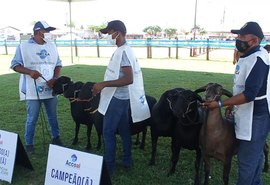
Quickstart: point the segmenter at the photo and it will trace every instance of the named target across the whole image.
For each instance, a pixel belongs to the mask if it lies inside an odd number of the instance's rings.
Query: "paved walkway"
[[[167,69],[177,70],[192,71],[198,71],[207,72],[220,73],[233,74],[235,66],[231,63],[229,58],[225,61],[206,61],[204,56],[199,57],[181,59],[138,59],[141,67],[144,68]],[[74,58],[73,65],[71,62],[70,57],[61,57],[64,66],[74,65],[74,64],[97,65],[101,65],[106,66],[110,58],[102,58],[84,57],[80,57]],[[0,75],[10,73],[14,73],[14,71],[10,69],[10,62],[14,55],[0,55]]]
[[[209,72],[220,73],[233,74],[235,66],[230,62],[210,61],[195,59],[197,60],[179,59],[138,59],[139,63],[142,68],[166,69],[178,70],[191,71],[198,71]],[[98,65],[102,65],[106,66],[109,60],[108,58],[81,58],[76,61],[75,59],[75,63],[78,64]]]

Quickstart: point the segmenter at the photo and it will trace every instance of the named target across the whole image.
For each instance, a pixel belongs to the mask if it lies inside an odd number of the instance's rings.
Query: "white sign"
[[[78,151],[76,150],[66,148],[51,144],[49,147],[49,152],[48,156],[46,174],[45,181],[45,185],[65,185],[69,184],[84,185],[99,185],[100,183],[101,173],[103,161],[103,157],[96,155]]]
[[[17,142],[18,136],[17,134],[1,130],[0,131],[0,179],[8,182],[11,183],[14,169],[15,159],[17,147]]]

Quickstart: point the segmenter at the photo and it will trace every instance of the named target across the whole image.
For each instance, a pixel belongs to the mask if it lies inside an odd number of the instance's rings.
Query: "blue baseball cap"
[[[110,30],[119,31],[124,34],[126,34],[127,31],[126,30],[125,24],[122,21],[118,20],[114,20],[110,22],[109,22],[106,28],[100,29],[100,32],[104,34],[107,34]]]
[[[49,26],[47,22],[43,21],[39,21],[35,23],[33,30],[34,32],[42,29],[48,31],[48,32],[51,31],[55,30],[57,28]]]
[[[260,38],[261,39],[265,38],[264,37],[263,31],[262,30],[258,23],[254,22],[247,22],[243,27],[238,30],[231,30],[231,33],[243,35],[250,34],[252,34]]]

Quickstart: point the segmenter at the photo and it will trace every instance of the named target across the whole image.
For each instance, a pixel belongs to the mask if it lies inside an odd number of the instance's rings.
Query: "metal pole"
[[[196,24],[197,10],[197,0],[195,2],[195,11],[194,24],[194,35],[193,39],[195,40],[196,34]]]
[[[71,47],[70,45],[71,49],[71,62],[73,65],[73,50],[72,35],[72,18],[71,20],[72,16],[71,13],[72,15],[71,6],[71,0],[68,0],[69,4],[69,8],[70,18],[69,16],[70,22],[70,26],[69,24],[70,28],[70,43]]]
[[[195,0],[195,10],[194,23],[194,27],[193,31],[194,31],[193,39],[195,42],[196,38],[196,32],[197,28],[196,24],[197,12],[197,0]],[[191,56],[195,57],[193,56],[197,55],[196,52],[196,48],[192,48],[192,52],[191,50],[190,55]]]

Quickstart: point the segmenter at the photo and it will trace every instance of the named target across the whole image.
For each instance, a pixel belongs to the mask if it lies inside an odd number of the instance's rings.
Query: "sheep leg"
[[[100,150],[101,146],[101,136],[102,134],[97,131],[98,138],[98,142],[96,148],[98,150]]]
[[[209,183],[210,168],[210,161],[208,160],[211,160],[207,157],[204,157],[204,164],[205,176],[204,185],[208,185]]]
[[[180,148],[181,148],[179,143],[176,139],[176,138],[173,137],[172,139],[171,146],[172,155],[171,159],[172,165],[170,170],[168,174],[168,176],[173,175],[171,174],[175,173],[176,165],[179,159]]]
[[[154,135],[152,129],[151,131],[151,137],[152,147],[151,158],[149,164],[150,165],[155,165],[156,155],[156,151],[158,139],[158,137],[155,133]]]
[[[103,115],[98,112],[97,111],[94,115],[94,126],[98,136],[98,142],[96,148],[98,150],[100,150],[101,146],[101,138],[103,130]]]
[[[201,151],[201,155],[199,163],[199,168],[198,181],[199,179],[198,185],[201,185],[202,179],[201,178],[203,177],[203,173],[204,161],[204,156],[203,158],[204,154],[202,149]]]
[[[264,153],[265,159],[263,172],[268,172],[269,168],[268,159],[269,147],[267,143],[265,143],[264,148]]]
[[[75,136],[73,140],[72,145],[76,145],[78,142],[78,135],[80,128],[80,123],[76,123],[75,128]]]
[[[88,150],[90,150],[92,148],[90,139],[92,127],[93,124],[87,124],[87,145],[85,149]]]
[[[142,149],[142,151],[145,147],[145,143],[147,131],[147,127],[146,126],[143,130],[142,135],[142,140],[140,145],[140,149]]]
[[[229,181],[229,176],[231,168],[231,164],[232,158],[231,156],[229,159],[224,162],[224,164],[223,168],[224,166],[223,171],[223,179],[224,185],[228,185]]]
[[[201,151],[202,150],[198,149],[197,148],[196,153],[195,168],[195,172],[194,185],[199,185],[200,183],[199,181],[200,177],[199,179],[199,174],[201,162]]]
[[[134,143],[135,145],[139,145],[140,143],[139,138],[139,134],[140,133],[136,134],[136,141]]]

